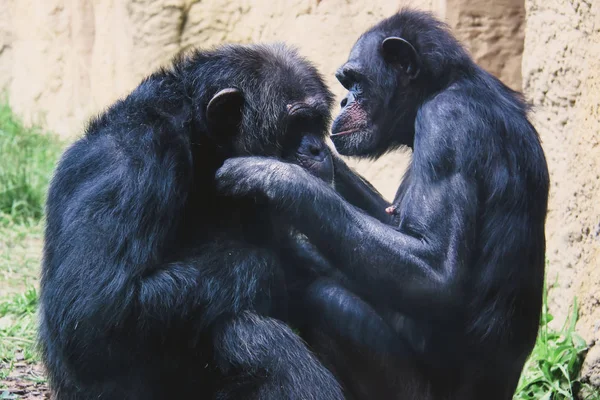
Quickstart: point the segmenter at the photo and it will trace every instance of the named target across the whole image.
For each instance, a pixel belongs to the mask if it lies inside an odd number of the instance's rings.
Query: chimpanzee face
[[[273,157],[302,166],[314,175],[328,182],[333,182],[333,164],[330,151],[326,143],[331,115],[332,96],[321,77],[313,66],[294,52],[284,48],[272,48],[267,52],[261,47],[250,48],[256,52],[253,59],[256,63],[243,74],[244,80],[239,82],[232,81],[232,87],[222,89],[216,93],[208,103],[206,113],[210,128],[224,147],[230,148],[228,157],[253,155]]]
[[[408,137],[413,132],[415,101],[411,97],[412,85],[419,72],[419,64],[417,54],[412,45],[402,38],[385,36],[382,32],[376,30],[367,33],[360,38],[352,49],[348,61],[338,69],[336,76],[339,82],[349,91],[341,103],[341,110],[332,127],[332,139],[341,154],[376,157],[401,144],[412,144],[412,137],[400,139],[405,143],[398,143],[399,134],[406,130]]]

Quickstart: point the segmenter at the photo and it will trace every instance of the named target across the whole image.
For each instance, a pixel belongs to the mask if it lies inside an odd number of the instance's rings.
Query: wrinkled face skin
[[[411,104],[408,88],[410,80],[401,64],[393,62],[385,53],[382,43],[387,37],[379,32],[368,32],[357,41],[350,54],[348,61],[338,69],[336,76],[339,82],[349,91],[341,103],[341,110],[333,124],[331,137],[339,153],[344,155],[368,157],[378,157],[388,151],[401,145],[412,145],[412,133],[414,121],[409,119],[414,113],[416,107]]]

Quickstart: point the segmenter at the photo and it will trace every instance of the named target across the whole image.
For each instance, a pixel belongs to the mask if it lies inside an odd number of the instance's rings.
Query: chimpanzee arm
[[[232,313],[248,305],[251,299],[243,297],[251,290],[242,289],[257,283],[253,275],[268,262],[263,256],[237,242],[204,245],[191,254],[185,250],[193,245],[190,238],[180,234],[182,224],[203,224],[202,218],[184,219],[190,215],[201,215],[202,204],[189,205],[193,182],[202,171],[193,168],[189,106],[181,100],[186,98],[165,80],[148,79],[126,100],[118,102],[104,115],[90,124],[87,135],[68,149],[59,164],[48,196],[45,264],[42,279],[42,295],[48,314],[60,316],[65,335],[69,335],[79,325],[77,332],[85,332],[82,325],[89,323],[93,330],[101,331],[131,322],[133,314],[142,329],[169,329],[171,322],[186,318],[202,320],[203,326],[209,325],[217,313]],[[65,343],[76,343],[65,337]]]
[[[458,290],[462,281],[470,244],[475,240],[468,236],[477,202],[475,189],[462,174],[451,174],[414,180],[408,189],[402,205],[400,227],[395,229],[361,212],[343,200],[332,188],[312,177],[300,168],[270,159],[240,158],[230,160],[219,170],[217,180],[220,190],[231,195],[264,197],[297,227],[331,262],[351,279],[365,287],[371,301],[389,306],[409,316],[436,315],[447,316],[446,311],[458,301]]]
[[[179,99],[177,90],[165,79],[160,84],[149,78],[127,99],[118,102],[105,114],[91,123],[85,136],[67,150],[59,164],[48,195],[45,258],[42,280],[42,296],[48,314],[59,315],[66,334],[87,321],[93,326],[92,331],[120,325],[129,318],[139,299],[144,280],[153,275],[165,265],[170,251],[179,251],[176,234],[188,197],[192,180],[192,161],[188,108],[185,103],[172,101],[173,114],[158,99]],[[168,279],[183,287],[193,281],[193,272],[174,266]]]
[[[138,301],[141,308],[140,318],[147,317],[158,324],[153,329],[169,329],[172,320],[197,320],[195,327],[203,329],[215,322],[222,315],[235,315],[246,309],[254,309],[260,312],[269,312],[268,308],[262,311],[260,298],[261,288],[271,283],[258,278],[270,276],[272,266],[277,262],[271,252],[257,247],[247,246],[243,242],[232,240],[219,240],[194,249],[195,255],[179,261],[167,264],[140,280]]]
[[[334,164],[335,176],[335,189],[345,200],[364,211],[375,218],[385,223],[391,223],[394,219],[385,211],[390,205],[372,185],[360,175],[347,166],[340,157],[332,154],[332,159]]]
[[[190,254],[173,240],[179,217],[184,216],[192,160],[185,150],[187,139],[182,135],[170,134],[168,140],[156,129],[154,140],[149,135],[147,144],[141,132],[138,142],[132,144],[146,152],[123,148],[110,137],[97,135],[76,143],[66,154],[61,163],[48,204],[49,211],[48,246],[54,241],[60,242],[46,258],[47,265],[43,279],[43,297],[56,300],[47,302],[47,308],[69,305],[69,312],[64,314],[63,324],[73,329],[86,323],[106,329],[121,325],[134,312],[140,329],[169,329],[174,321],[197,320],[199,330],[209,325],[221,314],[231,314],[254,305],[254,294],[259,292],[257,276],[269,276],[268,265],[273,262],[271,252],[233,240],[210,242],[198,247]]]

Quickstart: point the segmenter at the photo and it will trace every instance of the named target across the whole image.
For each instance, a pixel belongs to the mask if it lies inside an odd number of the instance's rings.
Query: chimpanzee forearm
[[[319,204],[319,209],[299,201],[287,205],[281,212],[335,265],[353,281],[367,288],[366,292],[375,302],[395,305],[401,310],[408,303],[411,311],[427,312],[438,307],[434,302],[447,302],[442,296],[434,295],[444,283],[444,275],[442,270],[435,266],[443,264],[431,247],[420,239],[398,231],[359,211],[346,203],[335,193],[324,186],[312,191],[313,197],[311,203]],[[313,221],[320,221],[316,225]]]
[[[332,155],[335,173],[335,189],[345,200],[364,211],[368,214],[384,223],[392,223],[392,217],[384,211],[390,204],[371,184],[345,164],[341,158],[335,155]]]
[[[236,314],[242,310],[255,307],[256,297],[259,287],[264,282],[248,278],[270,273],[267,269],[273,256],[269,252],[259,248],[252,248],[234,240],[223,242],[205,244],[194,251],[197,256],[192,256],[180,261],[168,264],[154,271],[142,279],[139,285],[139,302],[142,313],[158,323],[155,329],[168,329],[173,321],[196,319],[203,323],[195,325],[201,330],[210,325],[222,314]]]
[[[311,243],[305,235],[296,233],[295,237],[286,244],[283,249],[283,256],[286,260],[284,264],[293,266],[293,271],[290,271],[291,278],[288,278],[288,290],[294,291],[299,289],[303,297],[308,285],[309,286],[316,280],[324,279],[330,281],[352,293],[359,296],[369,296],[370,289],[364,285],[350,278],[338,268],[334,267],[330,261],[324,256],[316,246]],[[300,302],[299,307],[304,307],[306,301],[297,299],[295,303]],[[292,296],[292,303],[294,303],[293,299],[297,296]]]
[[[443,317],[456,300],[457,279],[461,279],[460,259],[466,255],[455,252],[462,252],[463,219],[454,214],[463,211],[445,207],[433,208],[424,203],[403,217],[411,221],[395,229],[365,214],[348,203],[330,187],[315,179],[298,167],[271,160],[256,158],[229,159],[217,174],[217,184],[222,192],[232,195],[265,197],[289,222],[306,235],[322,254],[353,281],[365,287],[370,301],[387,305],[409,316],[430,315]],[[459,175],[449,180],[442,180],[427,192],[420,193],[415,189],[415,198],[443,204],[447,196],[459,197],[453,191],[462,189]]]

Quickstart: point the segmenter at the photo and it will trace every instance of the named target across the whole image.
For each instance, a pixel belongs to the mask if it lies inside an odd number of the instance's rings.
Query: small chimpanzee
[[[85,135],[66,151],[57,169],[47,200],[47,225],[41,291],[41,341],[43,358],[56,398],[63,400],[96,399],[343,399],[341,388],[331,373],[323,367],[290,328],[277,319],[286,320],[286,291],[283,260],[294,262],[294,256],[279,251],[294,246],[291,229],[278,224],[267,208],[245,199],[228,199],[217,194],[213,175],[228,157],[243,155],[272,156],[301,165],[324,180],[331,181],[334,168],[325,142],[333,98],[314,67],[292,50],[278,46],[227,46],[211,51],[199,51],[148,77],[133,92],[90,123]],[[310,259],[310,249],[297,260]]]
[[[364,33],[353,47],[348,61],[339,70],[336,77],[350,91],[342,103],[342,111],[333,124],[333,141],[342,154],[374,158],[401,145],[412,148],[413,158],[391,207],[393,227],[378,215],[377,220],[346,202],[338,193],[296,166],[262,158],[242,158],[227,160],[216,176],[220,192],[237,197],[259,197],[301,231],[352,284],[351,290],[326,279],[315,281],[305,305],[314,307],[313,332],[303,333],[355,399],[510,399],[537,333],[542,298],[545,243],[544,231],[549,183],[547,167],[539,138],[527,117],[528,108],[520,95],[477,66],[443,23],[423,12],[403,10]],[[367,211],[383,201],[372,194],[353,204]]]

